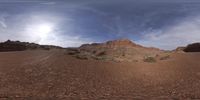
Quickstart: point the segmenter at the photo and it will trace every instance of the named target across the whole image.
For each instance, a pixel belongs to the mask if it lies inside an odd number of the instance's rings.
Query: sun
[[[43,25],[39,25],[38,28],[39,33],[43,34],[47,34],[52,31],[52,29],[50,25],[46,24],[41,24]]]
[[[46,38],[49,34],[50,36],[50,34],[53,30],[53,25],[52,24],[44,23],[39,23],[41,24],[37,24],[30,26],[29,27],[27,31],[28,32],[37,37],[42,38],[40,39]]]
[[[42,38],[45,38],[51,31],[52,33],[52,29],[53,30],[51,25],[47,24],[41,24],[36,27],[36,31],[37,33],[36,34]]]

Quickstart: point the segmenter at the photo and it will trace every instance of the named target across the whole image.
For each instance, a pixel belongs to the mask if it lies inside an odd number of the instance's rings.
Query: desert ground
[[[56,50],[29,50],[23,51],[1,52],[0,55],[0,100],[80,100],[78,99],[87,100],[144,100],[142,99],[151,100],[164,100],[189,99],[200,99],[200,62],[198,61],[200,58],[200,53],[197,52],[193,53],[180,53],[172,52],[169,58],[164,60],[156,60],[156,62],[141,62],[143,61],[135,62],[119,62],[99,60],[89,59],[78,59],[70,55],[64,50],[54,49]]]

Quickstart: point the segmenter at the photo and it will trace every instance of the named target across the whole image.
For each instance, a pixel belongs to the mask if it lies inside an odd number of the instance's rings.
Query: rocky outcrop
[[[121,40],[117,40],[109,41],[104,43],[100,43],[86,44],[83,45],[78,48],[79,54],[77,55],[82,56],[86,56],[83,58],[88,58],[88,59],[92,58],[97,59],[111,60],[118,61],[134,61],[143,60],[145,56],[151,56],[155,57],[159,52],[163,52],[162,51],[156,48],[150,48],[144,47],[135,43],[130,40],[126,39],[119,39]]]
[[[178,47],[175,49],[171,51],[179,53],[184,53],[184,49],[187,47]]]
[[[190,44],[186,47],[185,47],[183,51],[188,52],[200,52],[200,43],[192,43],[194,44]]]
[[[84,44],[79,48],[83,49],[81,48],[94,47],[104,47],[108,48],[123,47],[143,47],[139,45],[134,43],[130,40],[126,39],[118,39],[120,40],[116,40],[108,41],[104,43],[96,43],[88,44]]]
[[[130,47],[135,46],[136,47],[140,47],[142,46],[138,45],[127,39],[122,39],[118,40],[115,40],[106,42],[105,45],[112,47],[116,47],[123,46]]]

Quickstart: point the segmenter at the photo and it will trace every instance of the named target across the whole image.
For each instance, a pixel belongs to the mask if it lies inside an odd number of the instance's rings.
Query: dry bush
[[[145,57],[143,61],[146,62],[152,63],[156,62],[156,59],[153,57]]]
[[[84,60],[88,60],[88,57],[85,55],[76,55],[74,56],[78,59]]]
[[[102,56],[106,55],[106,52],[104,51],[100,52],[96,55],[98,56]]]
[[[161,57],[160,60],[166,60],[170,58],[170,56],[168,54],[167,56]]]
[[[80,53],[81,52],[76,49],[69,49],[68,53],[66,54],[71,55],[76,55]]]

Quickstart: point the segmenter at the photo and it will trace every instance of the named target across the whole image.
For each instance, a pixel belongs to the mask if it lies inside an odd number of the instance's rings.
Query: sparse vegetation
[[[104,51],[100,52],[96,55],[98,56],[102,56],[106,55],[106,52]]]
[[[106,60],[107,58],[103,56],[101,57],[92,57],[96,60]]]
[[[166,60],[170,58],[170,56],[168,54],[167,56],[161,57],[160,60]]]
[[[80,51],[76,48],[67,48],[66,51],[67,55],[75,55],[80,54]]]
[[[145,57],[143,61],[146,62],[152,63],[156,62],[156,59],[153,57]]]
[[[75,52],[69,52],[66,54],[71,55],[75,55],[77,53]]]
[[[40,47],[44,50],[50,50],[50,48],[45,46],[42,46]]]
[[[79,51],[75,50],[74,51],[70,51],[69,50],[68,55],[75,55],[81,53]]]
[[[79,59],[83,60],[87,60],[89,58],[85,55],[75,55],[76,58]]]
[[[164,53],[171,53],[173,51],[168,50],[165,50]]]
[[[94,54],[98,51],[95,50],[91,52],[93,53]]]

